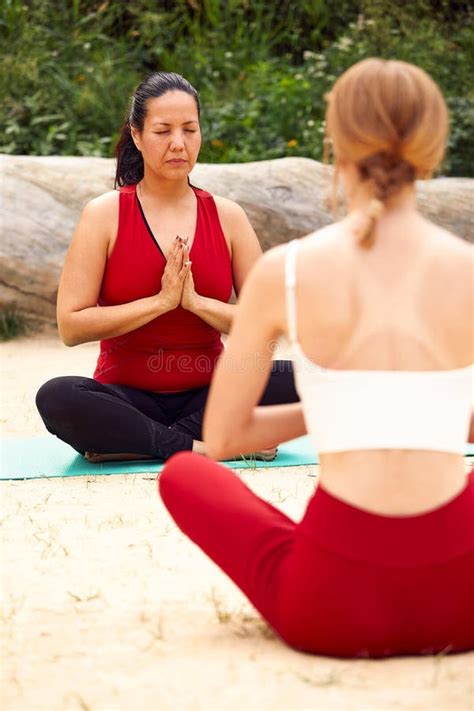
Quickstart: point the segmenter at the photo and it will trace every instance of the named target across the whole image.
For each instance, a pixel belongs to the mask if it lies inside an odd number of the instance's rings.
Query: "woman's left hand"
[[[193,277],[191,269],[190,269],[186,277],[184,282],[181,300],[181,305],[184,309],[192,311],[196,309],[198,303],[199,297],[195,289]]]

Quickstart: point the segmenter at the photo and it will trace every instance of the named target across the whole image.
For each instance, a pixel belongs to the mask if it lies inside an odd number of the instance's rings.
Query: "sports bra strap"
[[[296,306],[296,257],[298,246],[298,240],[295,239],[288,243],[285,255],[285,283],[286,305],[286,310],[288,334],[289,340],[292,345],[297,343],[297,329]]]

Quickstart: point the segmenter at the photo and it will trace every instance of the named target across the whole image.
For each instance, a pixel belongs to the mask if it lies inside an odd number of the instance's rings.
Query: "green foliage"
[[[451,130],[448,145],[447,157],[444,166],[445,175],[469,176],[473,176],[474,150],[474,100],[471,98],[451,97],[448,101],[451,117]]]
[[[80,10],[85,5],[97,5],[97,3],[61,2],[52,3],[47,0],[34,0],[28,5],[18,0],[7,0],[5,18],[2,23],[2,45],[9,50],[3,55],[0,76],[0,91],[4,99],[2,107],[4,132],[0,140],[0,151],[12,153],[99,155],[109,155],[111,140],[111,116],[115,125],[126,109],[127,96],[142,74],[138,51],[125,39],[115,39],[110,35],[114,18],[111,6],[109,11],[99,9],[84,15]],[[136,74],[130,73],[130,65],[136,66]]]
[[[13,339],[24,334],[28,331],[28,327],[24,317],[13,309],[9,308],[0,310],[0,341],[5,341]]]
[[[340,0],[337,4],[324,0],[280,0],[277,4],[256,0],[139,0],[126,2],[91,0],[4,0],[0,27],[2,50],[0,73],[0,91],[3,99],[0,117],[0,151],[9,153],[58,154],[110,156],[133,89],[147,72],[162,69],[182,73],[200,90],[203,106],[203,146],[200,160],[211,162],[235,162],[298,155],[321,159],[325,94],[339,74],[359,59],[370,56],[405,59],[426,69],[440,85],[448,101],[452,119],[452,129],[444,174],[473,175],[474,96],[471,88],[473,35],[469,3],[442,0],[414,0],[410,3],[394,3],[387,0]]]

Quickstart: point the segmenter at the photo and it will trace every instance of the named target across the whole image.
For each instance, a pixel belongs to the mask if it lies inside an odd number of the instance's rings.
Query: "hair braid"
[[[420,68],[402,61],[371,58],[356,63],[338,78],[327,97],[326,126],[327,138],[332,139],[336,166],[347,162],[357,166],[362,181],[367,182],[373,197],[367,208],[363,229],[358,230],[362,245],[368,247],[373,243],[376,220],[390,200],[407,184],[413,184],[416,178],[428,178],[443,159],[448,131],[449,119],[446,104],[439,88],[430,76]]]
[[[414,182],[416,175],[416,170],[410,163],[392,153],[384,151],[366,157],[356,162],[362,181],[369,181],[372,187],[374,198],[369,204],[367,214],[369,221],[366,229],[360,236],[360,245],[366,247],[371,247],[375,239],[375,222],[382,212],[388,200],[398,193],[404,186]]]

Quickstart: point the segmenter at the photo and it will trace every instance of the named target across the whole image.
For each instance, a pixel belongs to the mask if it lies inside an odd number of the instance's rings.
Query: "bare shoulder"
[[[233,216],[240,215],[245,215],[245,211],[243,209],[239,204],[232,200],[228,198],[221,196],[213,194],[213,198],[216,204],[218,210],[220,214],[225,215]]]
[[[110,256],[117,234],[119,218],[119,191],[113,190],[100,195],[90,200],[83,209],[79,223],[75,233],[75,240],[85,244],[95,243],[99,238]]]
[[[289,242],[285,242],[269,249],[260,257],[251,272],[248,282],[253,295],[253,303],[257,303],[262,314],[271,313],[271,317],[281,332],[285,332],[286,324],[285,268]],[[338,232],[330,225],[298,239],[298,274],[304,278],[305,267],[309,264],[310,279],[313,284],[315,275],[315,266],[319,263],[318,250],[326,240],[332,241]]]
[[[472,319],[472,312],[474,296],[474,245],[461,238],[450,233],[446,233],[447,241],[449,240],[449,258],[445,259],[449,270],[448,280],[444,283],[458,284],[457,289],[461,292],[460,296],[464,301],[465,306],[467,310],[466,315],[468,319]]]
[[[258,261],[257,265],[261,271],[267,271],[272,275],[276,274],[284,268],[287,249],[289,243],[282,243],[271,248],[264,252],[260,259]]]
[[[434,294],[442,301],[444,313],[455,322],[462,323],[464,329],[467,322],[472,322],[472,312],[474,296],[474,245],[446,230],[437,226],[428,234],[429,252],[429,276]]]
[[[271,248],[262,254],[251,271],[251,277],[254,282],[259,284],[259,288],[271,296],[271,298],[276,299],[278,295],[284,293],[285,273],[286,258],[288,243],[283,243]]]
[[[335,223],[323,227],[302,237],[297,240],[298,244],[297,257],[298,271],[300,275],[308,270],[312,272],[314,277],[316,270],[324,270],[335,261],[340,265],[344,262],[343,255],[344,249],[342,249],[346,240],[342,239],[343,233],[340,223]],[[281,246],[285,252],[286,254],[286,244]]]
[[[242,207],[232,200],[219,196],[213,196],[215,202],[219,220],[232,257],[234,272],[234,287],[238,295],[250,268],[261,253],[261,248],[256,234],[251,223]]]
[[[84,214],[90,217],[101,218],[105,218],[114,216],[118,213],[119,197],[119,191],[115,190],[110,191],[100,195],[91,199],[84,207]]]
[[[298,255],[308,256],[315,251],[321,252],[331,247],[337,240],[341,229],[332,224],[308,234],[300,238],[296,238],[298,245]],[[284,242],[266,251],[260,260],[270,271],[278,273],[283,271],[289,242]]]
[[[466,254],[472,251],[474,244],[447,229],[429,222],[428,223],[433,230],[433,234],[434,238],[447,247],[454,250],[462,250]]]
[[[433,250],[437,257],[437,261],[440,267],[450,271],[455,270],[461,279],[464,273],[472,280],[474,261],[474,245],[466,240],[440,227],[436,227],[433,231],[432,236],[432,244]]]
[[[335,223],[332,223],[310,233],[301,239],[301,249],[307,253],[316,249],[320,253],[337,246],[344,231],[343,225],[340,221]]]
[[[213,195],[220,221],[225,232],[230,233],[237,227],[240,227],[244,224],[249,224],[249,220],[243,208],[237,203],[230,199],[217,195]]]
[[[263,253],[257,260],[252,268],[248,277],[245,283],[254,291],[261,296],[267,295],[274,299],[281,288],[283,290],[284,278],[286,243],[272,248]]]
[[[246,312],[252,314],[252,321],[271,323],[279,331],[284,332],[285,316],[285,292],[284,285],[285,245],[280,245],[267,251],[259,257],[253,266],[243,286],[241,298],[239,295],[239,303],[245,304]],[[258,303],[258,309],[254,308]]]
[[[458,363],[474,361],[474,323],[472,319],[474,304],[474,245],[442,228],[438,228],[430,234],[430,259],[428,263],[428,291],[429,303],[439,323],[443,324],[443,330],[449,337],[449,350],[454,352]]]

